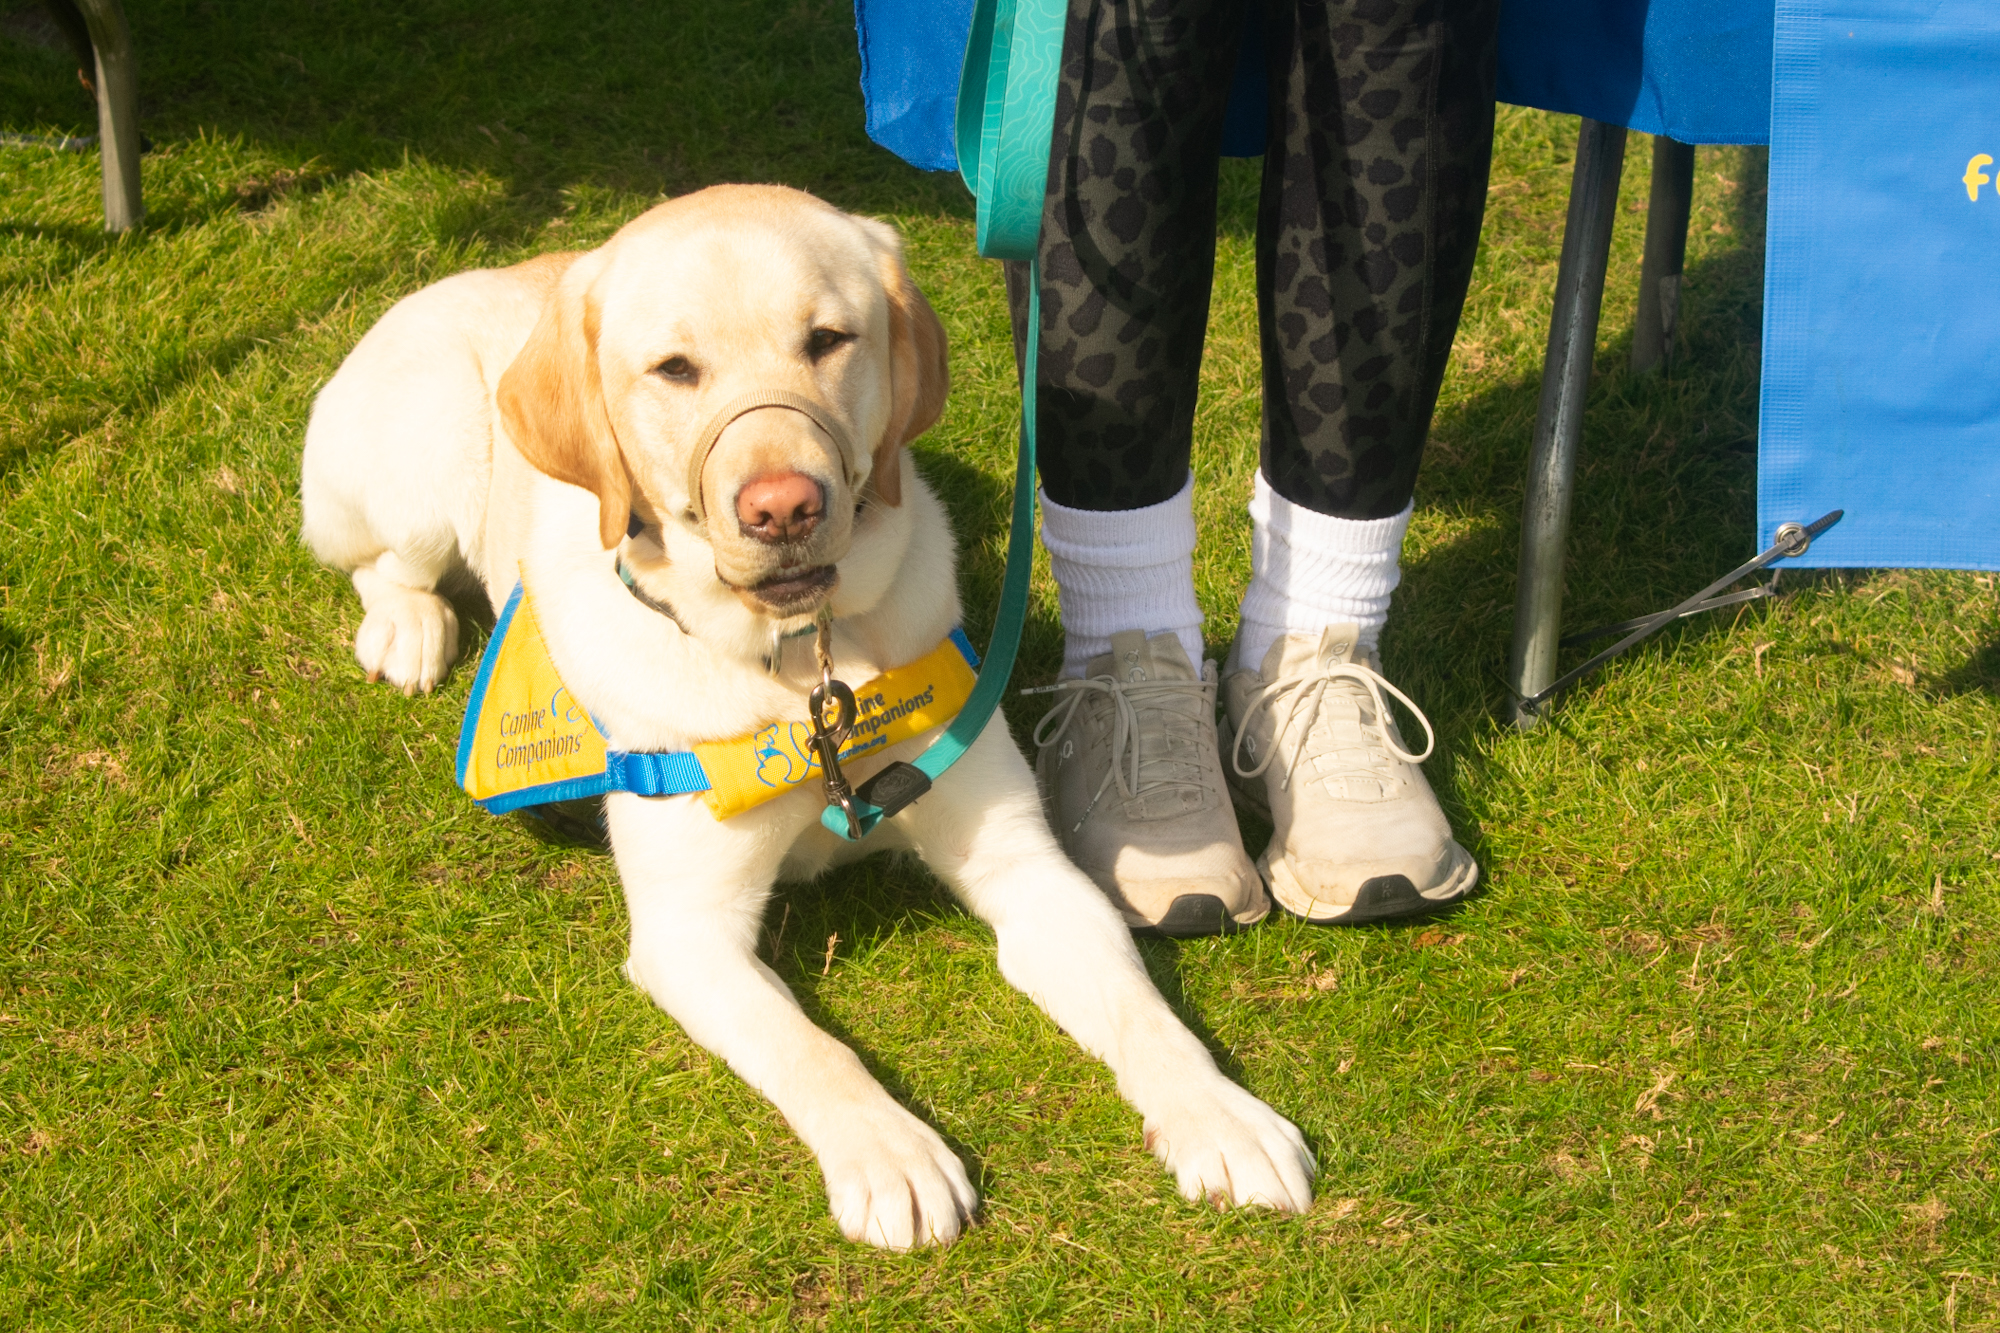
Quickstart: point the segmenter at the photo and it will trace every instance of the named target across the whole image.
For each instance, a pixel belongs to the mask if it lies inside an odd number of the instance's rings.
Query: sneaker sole
[[[1240,921],[1231,916],[1223,900],[1212,894],[1192,894],[1177,896],[1157,922],[1129,926],[1134,936],[1154,938],[1192,938],[1239,933],[1260,922],[1269,910],[1250,921]]]
[[[1277,908],[1296,919],[1318,925],[1360,925],[1419,918],[1444,910],[1462,899],[1462,894],[1439,900],[1424,898],[1405,875],[1389,875],[1376,877],[1363,882],[1353,902],[1344,912],[1328,916],[1311,916],[1295,912],[1280,902]]]
[[[1359,925],[1418,918],[1436,913],[1464,900],[1479,883],[1478,863],[1461,848],[1456,849],[1464,860],[1435,896],[1423,894],[1405,874],[1391,874],[1370,878],[1359,885],[1353,902],[1344,908],[1318,914],[1305,913],[1287,904],[1275,884],[1268,852],[1256,862],[1270,889],[1270,898],[1278,909],[1295,918],[1317,925]]]

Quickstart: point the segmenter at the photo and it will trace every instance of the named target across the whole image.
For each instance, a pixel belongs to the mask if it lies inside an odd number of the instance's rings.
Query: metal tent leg
[[[1654,139],[1646,240],[1631,361],[1633,371],[1643,373],[1672,361],[1692,199],[1695,147],[1663,136]]]
[[[1508,681],[1519,698],[1535,695],[1554,679],[1568,529],[1574,476],[1623,161],[1626,129],[1584,118],[1581,122],[1524,506],[1516,613]],[[1515,706],[1516,725],[1531,727],[1536,717]]]
[[[124,232],[144,220],[140,183],[140,145],[137,121],[136,70],[129,27],[119,0],[75,0],[87,24],[95,54],[95,91],[97,100],[102,168],[102,186],[106,231]]]

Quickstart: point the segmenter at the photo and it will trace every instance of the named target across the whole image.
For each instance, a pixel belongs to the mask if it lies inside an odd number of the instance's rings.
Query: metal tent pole
[[[130,31],[119,0],[74,0],[86,20],[95,54],[95,91],[97,100],[102,171],[102,186],[106,231],[124,232],[144,220],[140,183],[140,144],[137,120],[136,70]]]
[[[1577,456],[1607,265],[1626,138],[1626,129],[1585,118],[1581,122],[1524,506],[1515,624],[1508,680],[1518,697],[1533,696],[1554,679],[1568,529]],[[1515,706],[1516,726],[1532,727],[1535,716]]]
[[[1654,138],[1647,227],[1638,306],[1632,348],[1631,367],[1642,374],[1672,361],[1692,200],[1695,147],[1661,136]]]

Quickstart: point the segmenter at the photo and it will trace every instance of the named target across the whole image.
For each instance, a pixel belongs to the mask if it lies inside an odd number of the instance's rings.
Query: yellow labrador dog
[[[907,272],[895,232],[790,189],[725,185],[667,202],[628,224],[601,248],[451,277],[401,301],[366,335],[316,400],[303,456],[304,539],[325,563],[349,573],[366,611],[354,647],[366,673],[414,693],[437,685],[457,655],[457,621],[437,588],[470,575],[498,607],[523,580],[561,677],[621,750],[675,750],[803,717],[816,674],[812,636],[786,638],[830,607],[834,663],[856,683],[934,650],[960,619],[948,518],[904,448],[940,416],[948,384],[943,329]],[[850,1050],[812,1024],[755,949],[772,886],[877,850],[913,849],[996,934],[1002,973],[1115,1072],[1119,1089],[1143,1117],[1145,1140],[1190,1199],[1304,1211],[1315,1165],[1296,1128],[1228,1079],[1155,991],[1115,907],[1063,856],[1046,826],[1031,773],[997,714],[971,749],[930,791],[857,846],[823,830],[816,782],[723,820],[695,796],[610,795],[606,815],[632,924],[627,974],[698,1041],[771,1099],[820,1160],[833,1217],[846,1237],[898,1249],[955,1239],[976,1209],[966,1169],[934,1131],[891,1098]],[[851,766],[855,780],[922,751],[935,730]]]

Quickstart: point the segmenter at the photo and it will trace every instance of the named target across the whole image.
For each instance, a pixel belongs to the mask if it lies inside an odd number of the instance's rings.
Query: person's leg
[[[1476,254],[1491,152],[1498,2],[1494,0],[1307,0],[1277,7],[1269,19],[1273,118],[1259,217],[1258,278],[1265,389],[1261,480],[1253,506],[1255,567],[1233,666],[1255,667],[1281,634],[1344,622],[1357,624],[1364,645],[1373,648],[1387,610],[1418,468]]]
[[[1388,700],[1400,696],[1382,675],[1376,645],[1396,583],[1417,470],[1476,253],[1491,147],[1498,0],[1301,0],[1270,15],[1273,116],[1259,220],[1258,271],[1265,386],[1262,464],[1253,503],[1253,572],[1225,685],[1232,767],[1248,802],[1269,808],[1275,834],[1259,865],[1279,905],[1310,920],[1355,922],[1427,912],[1468,892],[1478,876],[1417,767],[1425,756],[1404,745]]]
[[[1199,368],[1213,273],[1217,174],[1223,110],[1233,69],[1241,12],[1230,0],[1072,0],[1067,21],[1040,247],[1041,291],[1037,426],[1045,543],[1050,548],[1066,633],[1065,676],[1079,676],[1119,628],[1174,633],[1192,663],[1202,661],[1201,616],[1192,585],[1193,526],[1189,464]],[[1018,352],[1026,332],[1027,265],[1011,264],[1007,280]]]
[[[1045,541],[1058,587],[1067,650],[1058,701],[1038,730],[1038,772],[1063,849],[1119,904],[1129,925],[1170,934],[1200,934],[1256,921],[1268,911],[1261,882],[1243,849],[1226,791],[1214,722],[1217,676],[1204,657],[1192,572],[1195,532],[1189,462],[1200,359],[1212,279],[1219,138],[1242,13],[1234,0],[1072,0],[1066,32],[1042,233],[1037,426]],[[1026,271],[1016,264],[1008,274],[1018,351],[1026,335]]]

